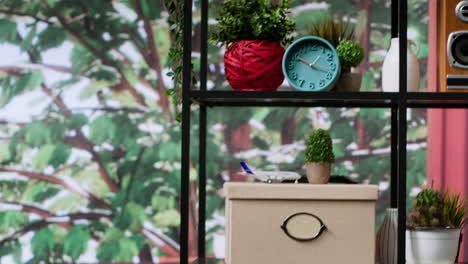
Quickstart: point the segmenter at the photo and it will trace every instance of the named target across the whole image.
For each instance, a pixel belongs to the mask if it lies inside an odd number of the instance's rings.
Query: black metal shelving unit
[[[205,247],[206,193],[206,158],[207,108],[223,106],[228,107],[246,107],[250,106],[277,107],[348,107],[371,108],[386,108],[391,109],[391,182],[390,190],[391,196],[391,208],[399,208],[398,229],[398,264],[405,263],[406,181],[406,167],[407,121],[406,117],[408,108],[468,108],[468,93],[436,93],[432,92],[412,93],[407,93],[407,67],[405,62],[400,65],[400,88],[398,93],[368,92],[357,92],[353,93],[339,92],[303,92],[289,91],[267,92],[208,91],[206,86],[207,76],[208,5],[208,0],[200,0],[201,6],[201,39],[200,88],[192,91],[191,87],[192,11],[192,0],[184,0],[184,29],[184,39],[182,109],[183,118],[182,123],[182,140],[181,197],[180,264],[189,264],[188,255],[189,185],[190,140],[190,107],[193,103],[199,105],[199,180],[199,203],[198,212],[199,216],[198,233],[198,263],[206,263]],[[407,0],[392,0],[391,14],[392,22],[392,37],[400,37],[400,61],[407,61]]]

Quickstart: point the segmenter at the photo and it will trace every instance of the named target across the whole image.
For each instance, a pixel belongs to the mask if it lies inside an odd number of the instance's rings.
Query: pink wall
[[[460,193],[468,200],[468,110],[464,109],[432,109],[428,111],[428,144],[427,171],[428,183],[434,182],[435,187]],[[430,23],[429,28],[429,73],[428,75],[429,91],[437,91],[437,25],[437,0],[429,0],[429,6]],[[465,238],[460,250],[461,253],[459,261],[468,262],[468,226],[464,230]]]

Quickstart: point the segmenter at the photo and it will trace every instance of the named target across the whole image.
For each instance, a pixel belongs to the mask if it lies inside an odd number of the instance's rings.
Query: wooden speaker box
[[[439,83],[440,91],[447,92],[468,92],[468,1],[452,0],[439,0],[439,17],[440,21],[438,30],[439,62]]]

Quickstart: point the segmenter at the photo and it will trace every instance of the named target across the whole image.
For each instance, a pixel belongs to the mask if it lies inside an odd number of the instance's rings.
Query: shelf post
[[[394,104],[391,109],[391,161],[390,184],[390,208],[398,208],[398,179],[397,181],[398,175],[398,107]]]
[[[206,147],[207,125],[207,107],[203,103],[200,107],[199,132],[199,160],[198,183],[198,190],[199,194],[198,197],[199,201],[198,214],[198,254],[199,264],[205,264],[206,260],[206,191]],[[207,91],[207,85],[206,87],[207,79],[208,35],[208,0],[201,0],[201,27],[200,74],[200,91]]]
[[[398,264],[405,264],[405,251],[406,243],[405,239],[406,225],[406,203],[407,183],[406,179],[407,159],[407,97],[407,15],[407,0],[399,0],[399,44],[400,48],[399,53],[400,64],[399,73],[399,103],[398,126],[398,237]]]
[[[183,12],[184,16],[184,22],[183,39],[184,43],[183,52],[183,69],[182,92],[182,124],[181,161],[181,170],[180,211],[181,215],[180,238],[180,264],[188,264],[189,240],[189,189],[190,145],[190,94],[192,75],[191,77],[192,65],[191,61],[192,21],[192,0],[184,0],[184,8]]]

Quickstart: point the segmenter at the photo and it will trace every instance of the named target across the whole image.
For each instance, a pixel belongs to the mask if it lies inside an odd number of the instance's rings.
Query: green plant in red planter
[[[214,27],[210,37],[212,43],[227,45],[227,50],[224,57],[226,77],[234,90],[276,90],[284,80],[281,63],[284,52],[284,48],[280,44],[286,44],[292,40],[287,36],[294,30],[295,24],[288,16],[290,5],[290,0],[283,0],[273,4],[268,0],[225,0],[218,11],[218,24]]]

